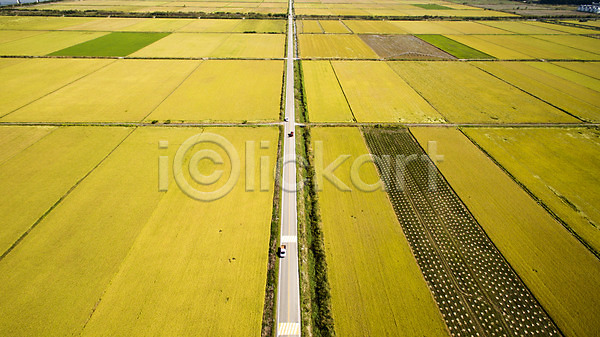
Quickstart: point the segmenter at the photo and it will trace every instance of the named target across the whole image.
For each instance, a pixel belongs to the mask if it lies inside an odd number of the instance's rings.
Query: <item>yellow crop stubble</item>
[[[597,318],[600,314],[600,294],[596,289],[600,281],[600,261],[594,256],[482,152],[457,130],[452,128],[410,128],[413,134],[424,148],[428,141],[437,141],[439,154],[445,155],[443,162],[436,162],[439,169],[497,247],[565,335],[595,335],[600,328]]]
[[[312,128],[313,149],[316,141],[323,141],[323,158],[325,164],[333,162],[339,154],[348,154],[352,156],[334,172],[337,177],[352,188],[351,192],[340,190],[326,180],[319,194],[323,231],[327,260],[329,281],[331,288],[332,311],[337,334],[341,336],[392,335],[415,336],[419,335],[434,336],[447,335],[447,330],[422,274],[411,251],[385,191],[364,192],[351,185],[350,174],[351,161],[369,152],[358,128]],[[377,182],[379,177],[374,164],[367,162],[360,169],[361,180],[369,184]]]

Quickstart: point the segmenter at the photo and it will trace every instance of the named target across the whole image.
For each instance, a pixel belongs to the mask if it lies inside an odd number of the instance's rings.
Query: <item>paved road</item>
[[[287,136],[295,129],[294,90],[294,72],[293,65],[295,41],[292,6],[294,0],[290,0],[288,18],[288,34],[286,68],[286,96],[285,115],[289,121],[285,123],[284,148],[283,156],[284,160],[282,179],[282,201],[281,244],[287,245],[287,254],[285,258],[280,259],[279,272],[279,280],[277,306],[277,336],[300,336],[300,307],[297,232],[297,219],[296,194],[295,137]]]

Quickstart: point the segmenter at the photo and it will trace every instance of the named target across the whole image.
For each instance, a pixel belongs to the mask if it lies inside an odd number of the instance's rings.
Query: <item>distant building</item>
[[[579,5],[577,9],[579,11],[592,13],[596,13],[596,14],[600,13],[600,3],[596,3],[594,2],[590,5]]]

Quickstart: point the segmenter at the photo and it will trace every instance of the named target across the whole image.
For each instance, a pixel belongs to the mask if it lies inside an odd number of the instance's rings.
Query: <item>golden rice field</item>
[[[111,151],[131,131],[123,128],[98,128],[78,127],[68,128],[46,127],[18,127],[2,126],[0,130],[1,141],[0,148],[2,155],[0,162],[0,180],[6,191],[12,192],[3,195],[0,210],[2,224],[0,234],[0,255],[6,252],[13,243],[33,226],[39,218],[43,215]]]
[[[432,21],[396,21],[390,23],[402,30],[410,34],[457,34],[458,32],[447,25],[443,26],[440,22]]]
[[[542,22],[534,21],[525,23],[528,25],[550,30],[573,34],[596,34],[597,31],[589,29],[574,27],[562,25],[553,24]],[[552,34],[557,34],[553,32]]]
[[[352,188],[351,192],[341,191],[325,179],[319,195],[331,290],[333,315],[337,334],[345,336],[374,335],[449,335],[408,244],[385,192],[381,190],[373,192],[362,192],[352,185],[350,177],[351,161],[369,152],[358,128],[312,128],[312,143],[322,142],[322,160],[327,165],[342,153],[352,156],[335,171],[336,177]],[[370,184],[379,179],[374,163],[366,163],[360,168],[361,179]]]
[[[136,23],[127,26],[120,29],[121,31],[144,32],[154,31],[155,32],[172,32],[177,31],[183,28],[188,26],[197,20],[190,19],[180,19],[156,18],[158,19],[146,20],[140,20],[138,19]],[[76,25],[73,29],[77,29]]]
[[[47,59],[0,59],[0,77],[2,84],[3,90],[0,91],[0,100],[2,103],[0,106],[0,115],[4,117],[8,114],[79,79],[108,65],[114,61],[110,60],[89,60],[71,59],[67,60]],[[24,85],[29,90],[22,90]]]
[[[271,14],[281,14],[286,12],[287,7],[285,2],[273,0],[267,3],[252,1],[243,2],[241,1],[212,1],[208,2],[194,1],[183,2],[175,0],[167,1],[108,1],[86,0],[77,1],[72,0],[56,3],[42,3],[32,6],[34,9],[43,10],[78,11],[109,11],[129,13],[152,13],[156,12],[167,13],[244,13]]]
[[[303,76],[307,99],[307,106],[309,113],[309,120],[316,122],[329,122],[334,121],[349,122],[355,119],[346,100],[346,98],[339,84],[336,74],[330,61],[304,61],[302,64]]]
[[[323,33],[323,30],[318,20],[297,20],[296,23],[297,28],[296,28],[298,33]]]
[[[568,336],[600,336],[600,258],[600,174],[600,46],[595,21],[556,23],[527,20],[513,14],[445,1],[347,1],[295,0],[294,4],[296,44],[295,66],[296,120],[305,120],[296,144],[308,133],[317,173],[340,155],[350,155],[333,173],[352,191],[338,190],[330,180],[314,176],[321,223],[310,234],[323,236],[328,282],[334,330],[338,336],[448,336],[493,330],[498,318],[532,329],[545,319],[519,322],[518,308],[543,308],[547,329]],[[286,93],[287,1],[68,0],[17,7],[0,15],[0,181],[4,189],[0,212],[0,336],[198,336],[265,336],[263,319],[268,271],[274,190],[274,175]],[[401,204],[390,190],[360,191],[349,175],[354,158],[371,158],[387,148],[428,151],[437,145],[436,176],[446,184],[448,194],[429,193],[421,183],[429,163],[424,157]],[[173,174],[187,181],[233,169],[231,161],[198,161],[191,150],[183,156],[184,171],[173,173],[173,157],[186,138],[203,133],[214,133],[225,137],[238,152],[241,168],[267,166],[241,175],[229,194],[207,203],[194,200],[179,187]],[[484,243],[477,242],[464,250],[435,230],[455,231],[449,237],[465,239],[474,227],[489,241],[484,248],[502,258],[502,271],[532,298],[488,311],[487,303],[506,303],[464,295],[503,283],[473,276],[479,267],[459,253]],[[390,176],[376,169],[384,164],[367,160],[357,170],[366,185]],[[57,12],[55,16],[27,16],[23,9],[69,11],[116,11],[118,17],[102,12],[95,17],[70,17],[84,12]],[[303,313],[304,331],[323,336],[314,302],[311,311]],[[478,308],[486,328],[460,316],[463,307]],[[402,204],[418,214],[409,228],[396,212]],[[459,302],[442,292],[463,283],[468,285]],[[156,188],[164,166],[158,157],[168,158],[166,192]],[[457,212],[467,216],[469,225],[440,218]],[[211,192],[225,184],[191,184],[194,190]],[[445,266],[426,269],[434,249]],[[212,151],[227,157],[215,144],[202,144],[191,149]],[[439,238],[418,238],[424,227]],[[317,275],[300,283],[316,289]],[[249,180],[269,188],[246,190]],[[244,156],[251,145],[257,157]],[[303,305],[314,298],[303,292]],[[426,241],[434,245],[421,250]]]
[[[335,35],[331,34],[299,34],[298,40],[300,56],[303,58],[346,58],[351,59],[355,58],[360,59],[379,59],[378,55],[356,35],[340,34]]]
[[[533,63],[532,61],[529,65],[565,79],[593,90],[600,92],[600,81],[594,76],[596,71],[600,69],[600,63],[584,63],[580,62],[576,63],[566,62],[558,62],[554,63],[542,62]]]
[[[600,62],[555,62],[551,63],[565,69],[572,70],[574,74],[575,72],[586,77],[590,77],[599,80],[600,78]]]
[[[44,32],[42,31],[4,31],[0,37],[0,44],[17,40],[30,37],[41,34]]]
[[[57,17],[19,16],[0,16],[0,29],[3,30],[9,29],[14,30],[53,30],[65,28],[71,26],[77,25],[96,20],[95,18],[72,17]]]
[[[272,198],[272,180],[268,192],[244,192],[244,173],[230,194],[213,203],[200,203],[184,195],[172,179],[167,192],[157,191],[156,161],[159,155],[173,157],[179,145],[189,137],[202,131],[196,128],[143,128],[135,131],[121,128],[67,128],[55,130],[39,142],[49,139],[57,147],[66,141],[83,140],[87,136],[75,133],[88,133],[90,140],[86,140],[78,147],[100,143],[112,133],[122,138],[133,131],[108,157],[72,190],[0,264],[0,313],[0,330],[3,335],[109,335],[125,333],[129,335],[146,335],[155,333],[175,335],[196,335],[199,330],[218,335],[247,334],[252,331],[259,335],[262,316]],[[238,152],[243,153],[246,139],[256,140],[257,153],[270,156],[273,166],[277,139],[277,128],[211,128],[203,130],[228,138]],[[88,158],[77,163],[76,168],[67,154],[54,159],[56,169],[61,165],[75,178],[106,154],[106,150],[82,154]],[[228,209],[241,204],[255,210],[241,218],[235,213],[215,212],[219,209]],[[37,152],[37,161],[52,160],[52,152]],[[47,186],[59,193],[65,193],[59,181]],[[157,146],[159,140],[169,140],[169,149],[160,150]],[[96,144],[113,149],[119,139],[113,137],[112,143]],[[259,141],[268,141],[269,149],[258,149]],[[15,162],[30,155],[24,151],[14,157]],[[39,184],[44,177],[39,175],[34,177]],[[245,167],[244,156],[240,154],[241,166]],[[68,182],[68,178],[54,178],[63,180],[62,185]]]
[[[0,16],[0,30],[48,31],[99,31],[103,32],[116,31],[151,32],[182,32],[243,33],[247,32],[262,33],[286,33],[285,20],[265,20],[219,19],[188,19],[158,18],[154,19],[142,18],[104,18],[92,17],[88,18],[76,17],[48,17],[34,16],[30,17],[24,16]]]
[[[500,129],[470,129],[464,130],[471,138],[515,177],[519,182],[523,184],[595,250],[600,252],[600,210],[598,206],[600,202],[600,180],[597,174],[599,170],[598,149],[600,135],[596,129],[575,128],[515,129],[504,128]]]
[[[135,18],[105,18],[103,19],[99,19],[93,20],[77,25],[73,25],[63,28],[65,30],[88,31],[117,31],[133,25],[138,23],[142,20]]]
[[[467,63],[461,62],[389,62],[390,66],[413,88],[425,98],[446,120],[456,123],[513,123],[536,122],[542,123],[549,122],[578,122],[578,120],[559,110],[482,71]],[[496,62],[488,62],[487,64],[496,64]],[[486,88],[485,92],[480,88]]]
[[[0,78],[6,78],[7,88],[0,93],[4,103],[0,109],[3,114],[0,121],[25,122],[40,122],[139,121],[147,119],[172,120],[274,120],[278,118],[283,66],[281,61],[222,60],[194,61],[168,60],[113,60],[39,59],[20,62],[0,69]],[[29,83],[35,88],[43,85],[39,92],[21,90],[21,86]],[[51,86],[40,81],[52,81]],[[191,98],[181,98],[194,92]]]
[[[198,67],[201,61],[153,60],[111,60],[103,68],[27,104],[2,118],[3,121],[48,121],[55,122],[78,121],[140,121],[144,119],[155,109]],[[87,97],[83,101],[80,97]],[[112,97],[108,101],[105,97]]]
[[[465,36],[461,37],[465,44],[500,59],[524,58],[527,59],[547,59],[570,60],[597,60],[600,56],[599,54],[594,53],[541,39],[536,38],[528,35],[477,35],[473,36]],[[476,38],[476,40],[483,40],[485,44],[477,43],[470,43],[464,38]],[[514,57],[515,53],[526,55],[526,57]],[[503,52],[504,48],[508,49],[508,52]],[[594,44],[593,39],[590,39],[590,43]]]
[[[512,267],[565,335],[595,335],[600,328],[596,319],[600,302],[600,294],[593,289],[600,281],[600,261],[593,255],[539,205],[509,177],[459,131],[453,128],[411,128],[411,132],[425,148],[428,141],[437,141],[438,153],[444,155],[444,161],[436,163],[438,168]]]
[[[600,54],[600,42],[595,39],[591,37],[579,35],[536,35],[533,37],[540,39],[548,41],[553,43],[567,46],[573,48],[579,49],[596,54]]]
[[[541,26],[539,25],[534,25],[530,22],[514,21],[503,21],[499,22],[485,21],[486,22],[481,22],[482,24],[493,27],[513,33],[518,34],[565,34],[565,33],[554,28],[557,25],[546,24]]]
[[[498,59],[521,60],[533,59],[533,57],[525,54],[519,50],[512,49],[502,44],[497,44],[487,39],[486,36],[478,35],[444,35],[444,36],[475,49],[482,51]]]
[[[345,34],[352,33],[344,23],[340,20],[341,21],[327,20],[320,20],[319,23],[325,34],[326,33],[330,33]]]
[[[584,21],[578,20],[560,20],[563,22],[574,24],[576,24],[593,27],[600,27],[600,21],[594,20],[588,20]]]
[[[208,60],[202,62],[169,96],[164,98],[160,105],[145,117],[146,120],[165,120],[169,119],[195,121],[263,121],[278,120],[280,111],[280,98],[283,67],[283,61],[247,60],[240,61],[218,60]]]
[[[395,25],[396,22],[378,21],[344,20],[344,24],[349,28],[356,34],[371,34],[375,33],[380,34],[406,34],[406,31]]]
[[[405,81],[395,73],[387,63],[367,61],[332,61],[332,65],[347,99],[355,119],[360,122],[443,122],[443,117]]]
[[[146,57],[151,58],[155,57],[168,58],[200,58],[204,57],[223,58],[282,58],[284,55],[284,42],[285,36],[282,34],[238,34],[216,33],[174,33],[130,55],[133,57]]]
[[[474,65],[543,100],[566,111],[570,114],[587,121],[600,121],[600,91],[589,88],[589,84],[595,84],[594,88],[598,89],[598,81],[585,75],[571,72],[556,65],[538,65],[537,63],[505,62],[484,63],[480,62]]]
[[[24,55],[33,55],[31,56],[45,55],[63,49],[70,46],[94,39],[107,34],[106,32],[78,32],[56,31],[52,31],[2,43],[0,45],[0,55],[7,55],[11,56]]]
[[[482,22],[464,21],[395,21],[390,23],[409,34],[511,34],[510,32],[492,27],[484,24]]]

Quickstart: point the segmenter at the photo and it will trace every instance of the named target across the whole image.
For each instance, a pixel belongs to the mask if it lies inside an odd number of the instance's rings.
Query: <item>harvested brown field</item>
[[[455,57],[420,39],[411,35],[360,35],[361,39],[367,44],[381,57],[387,59],[408,59],[421,60],[444,59],[455,59]]]

